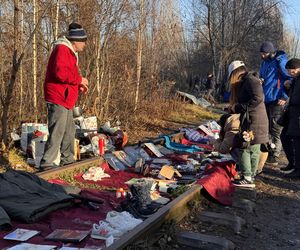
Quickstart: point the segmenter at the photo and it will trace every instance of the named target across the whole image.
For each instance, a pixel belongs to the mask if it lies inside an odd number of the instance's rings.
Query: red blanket
[[[205,172],[205,176],[196,183],[202,185],[205,190],[215,199],[224,205],[232,205],[232,201],[234,190],[234,185],[230,182],[236,174],[235,168],[235,164],[232,162],[225,162],[221,163],[214,163],[214,165],[209,165]]]
[[[20,228],[36,230],[40,231],[40,234],[26,241],[26,243],[49,245],[55,245],[61,247],[63,244],[59,242],[47,241],[44,238],[49,234],[56,229],[91,230],[93,223],[97,223],[101,220],[105,218],[107,213],[113,209],[117,201],[115,197],[115,192],[92,190],[86,190],[80,193],[83,195],[101,199],[105,202],[101,205],[99,205],[100,209],[97,211],[93,211],[81,204],[70,208],[61,209],[51,213],[45,218],[33,224],[27,224],[17,221],[12,221],[13,229]],[[101,240],[95,240],[88,236],[80,243],[73,243],[69,246],[79,247],[96,246],[98,247],[105,246],[105,242]],[[11,247],[18,244],[20,242],[3,240],[3,237],[10,232],[0,231],[0,249]]]
[[[103,186],[107,188],[111,188],[115,189],[119,188],[123,188],[127,189],[129,187],[124,183],[133,178],[142,178],[143,176],[132,172],[122,171],[117,171],[113,170],[108,167],[107,163],[104,163],[100,166],[104,169],[105,173],[109,174],[111,176],[108,178],[103,178],[103,179],[99,181],[85,180],[81,176],[85,173],[80,173],[74,176],[74,178],[78,181],[82,182],[95,184],[101,186]]]

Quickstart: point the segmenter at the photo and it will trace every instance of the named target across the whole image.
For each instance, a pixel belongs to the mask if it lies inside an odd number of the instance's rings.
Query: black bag
[[[240,119],[240,123],[239,132],[234,136],[233,143],[233,148],[237,148],[244,149],[249,148],[251,144],[251,141],[245,141],[243,137],[243,133],[244,131],[248,131],[250,126],[250,120],[249,116],[248,107],[247,107],[245,112],[241,114]]]
[[[285,127],[287,125],[288,121],[288,108],[287,108],[283,110],[283,112],[277,121],[277,124],[283,127]]]

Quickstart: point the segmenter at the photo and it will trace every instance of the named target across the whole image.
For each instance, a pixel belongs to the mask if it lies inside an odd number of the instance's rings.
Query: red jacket
[[[70,48],[62,44],[56,45],[51,54],[48,63],[45,81],[44,86],[44,93],[46,102],[48,102],[60,105],[68,109],[72,109],[75,105],[78,98],[79,86],[82,80],[82,78],[79,72],[76,55],[74,53]]]

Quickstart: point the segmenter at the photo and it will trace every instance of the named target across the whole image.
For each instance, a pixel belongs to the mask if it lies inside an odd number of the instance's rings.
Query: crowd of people
[[[240,172],[240,179],[235,180],[234,184],[238,186],[254,187],[254,177],[261,172],[264,163],[272,165],[278,165],[279,157],[282,147],[288,161],[288,165],[279,169],[285,173],[285,177],[300,179],[300,86],[299,82],[300,74],[300,59],[294,58],[289,60],[285,52],[275,49],[274,45],[270,42],[263,42],[260,48],[260,53],[262,60],[259,75],[248,71],[244,62],[236,60],[231,63],[228,68],[228,79],[230,86],[231,92],[229,108],[229,113],[222,116],[220,120],[220,124],[222,128],[219,139],[211,141],[215,148],[222,153],[231,153],[236,162]],[[246,143],[237,143],[242,139]]]
[[[290,178],[300,178],[300,151],[299,147],[300,143],[300,59],[294,58],[288,61],[288,56],[284,51],[276,50],[272,42],[263,42],[259,50],[262,60],[259,75],[249,72],[243,61],[235,60],[228,66],[228,81],[230,85],[230,98],[229,113],[220,119],[222,127],[220,139],[210,142],[222,153],[231,153],[236,161],[241,173],[241,178],[235,181],[234,185],[247,186],[254,186],[254,177],[261,170],[264,163],[276,165],[280,154],[283,148],[289,163],[286,167],[280,169]],[[72,111],[80,93],[85,94],[88,90],[88,80],[80,74],[78,63],[78,53],[84,50],[87,37],[86,31],[78,23],[70,23],[67,35],[60,38],[56,41],[49,59],[44,86],[45,99],[47,104],[49,137],[46,144],[45,151],[41,164],[41,168],[56,167],[74,162],[74,147],[75,129]],[[213,73],[209,72],[207,76],[207,98],[214,102],[213,92],[215,88],[215,83]],[[237,143],[237,138],[241,138],[247,143],[241,144]],[[279,118],[284,121],[278,122]]]

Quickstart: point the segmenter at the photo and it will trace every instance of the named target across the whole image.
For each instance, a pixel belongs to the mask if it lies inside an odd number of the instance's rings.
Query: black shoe
[[[41,162],[39,169],[42,171],[43,171],[59,167],[59,166],[53,163]]]
[[[278,158],[273,156],[269,156],[267,160],[266,159],[266,164],[273,166],[277,166],[278,164]]]
[[[300,179],[300,169],[294,169],[294,171],[290,173],[285,175],[284,177],[286,178],[295,179]]]
[[[286,166],[279,169],[284,172],[286,174],[292,173],[295,169],[295,166],[294,166],[290,164],[289,164]]]
[[[255,186],[254,182],[246,180],[243,176],[241,179],[235,180],[231,183],[233,183],[233,185],[241,187],[254,188],[255,188]]]

